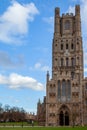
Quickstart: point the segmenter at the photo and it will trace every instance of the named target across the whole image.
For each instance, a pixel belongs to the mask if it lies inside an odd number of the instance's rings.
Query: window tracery
[[[71,21],[67,20],[66,19],[64,29],[67,30],[71,29],[70,28],[70,22]]]

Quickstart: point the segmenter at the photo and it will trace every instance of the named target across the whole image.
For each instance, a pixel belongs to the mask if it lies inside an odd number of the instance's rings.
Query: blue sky
[[[8,104],[11,106],[15,106],[22,107],[28,112],[36,112],[37,104],[39,97],[42,101],[46,93],[45,88],[46,90],[46,74],[47,70],[49,70],[51,76],[52,56],[52,43],[54,27],[54,11],[55,7],[60,7],[60,10],[61,14],[65,12],[73,12],[73,14],[75,10],[74,7],[76,4],[80,4],[81,8],[82,31],[83,40],[84,56],[84,71],[85,77],[87,74],[87,59],[86,61],[87,53],[87,20],[87,14],[86,16],[87,8],[87,1],[85,0],[0,0],[0,101],[3,105]]]

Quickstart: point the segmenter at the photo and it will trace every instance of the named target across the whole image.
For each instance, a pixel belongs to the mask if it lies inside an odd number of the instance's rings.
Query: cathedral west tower
[[[62,16],[60,16],[60,8],[55,8],[55,16],[54,29],[54,33],[52,47],[52,79],[49,78],[49,72],[47,72],[47,76],[46,93],[46,126],[58,126],[73,125],[74,122],[77,126],[78,125],[86,124],[86,116],[84,116],[84,110],[87,114],[86,108],[87,110],[87,107],[84,105],[85,101],[84,97],[86,97],[86,94],[84,93],[85,89],[85,84],[87,80],[85,78],[84,80],[83,63],[83,46],[82,42],[81,25],[80,11],[80,7],[81,6],[77,5],[75,7],[75,15],[72,13],[62,14]]]

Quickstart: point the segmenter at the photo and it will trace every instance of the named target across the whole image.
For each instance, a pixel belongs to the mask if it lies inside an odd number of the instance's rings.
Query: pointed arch
[[[69,80],[67,80],[67,81],[66,85],[67,83],[66,88],[66,92],[67,94],[66,93],[67,97],[68,102],[71,98],[71,81]]]
[[[74,66],[75,64],[75,58],[72,57],[71,60],[71,66]]]
[[[64,60],[65,59],[61,58],[61,66],[65,65],[64,64]]]
[[[58,113],[59,117],[59,125],[64,126],[68,126],[70,123],[70,110],[67,105],[63,104],[63,106],[62,104],[58,111],[59,115]]]
[[[60,100],[61,96],[61,83],[59,79],[58,81],[58,100]]]
[[[62,98],[65,97],[66,97],[66,82],[64,78],[62,81]]]

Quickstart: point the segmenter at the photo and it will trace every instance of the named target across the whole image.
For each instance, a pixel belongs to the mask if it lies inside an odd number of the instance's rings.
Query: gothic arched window
[[[63,50],[63,44],[61,44],[61,50]]]
[[[64,61],[62,57],[61,59],[61,66],[65,65],[64,64]]]
[[[66,49],[68,49],[68,44],[66,44]]]
[[[71,49],[74,49],[74,46],[72,42],[71,47]]]
[[[87,84],[86,82],[85,87],[87,90]]]
[[[65,97],[66,95],[66,81],[64,80],[62,80],[62,97]]]
[[[77,44],[77,50],[79,50],[79,46],[80,46],[78,41]]]
[[[73,58],[71,58],[71,66],[74,66],[75,64],[75,59]]]
[[[71,77],[73,81],[74,78],[74,72],[71,72]]]
[[[71,94],[71,83],[69,79],[67,82],[66,88],[67,92],[67,99],[70,100]]]
[[[79,65],[79,57],[77,57],[77,65]]]
[[[71,29],[70,28],[70,22],[71,21],[67,20],[66,19],[64,29],[67,30]]]
[[[62,98],[61,97],[61,84],[59,79],[58,81],[58,99]]]

